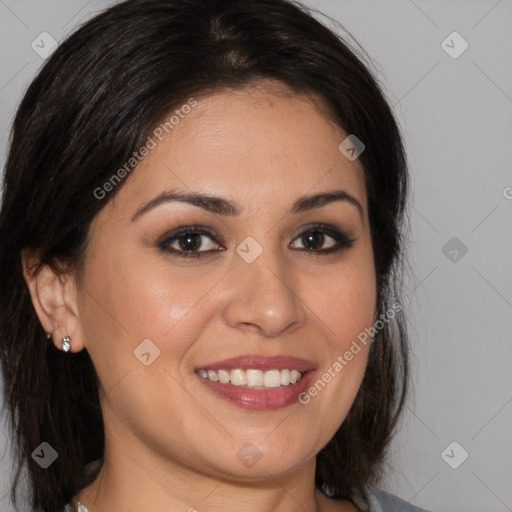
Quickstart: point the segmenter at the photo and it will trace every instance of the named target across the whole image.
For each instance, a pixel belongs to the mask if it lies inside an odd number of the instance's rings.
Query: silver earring
[[[71,342],[71,338],[69,336],[65,336],[67,337],[62,338],[61,343],[62,350],[65,352],[69,352],[71,347],[70,340]]]

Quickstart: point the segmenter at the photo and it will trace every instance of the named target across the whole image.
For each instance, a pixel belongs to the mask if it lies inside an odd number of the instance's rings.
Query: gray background
[[[512,511],[512,342],[512,227],[512,154],[512,0],[447,1],[419,0],[310,0],[304,3],[314,6],[340,21],[369,53],[403,130],[409,155],[412,183],[410,259],[413,273],[407,284],[405,304],[410,323],[413,352],[414,399],[409,403],[400,431],[393,445],[388,474],[382,487],[418,505],[436,511],[471,512]],[[4,166],[9,127],[18,101],[43,60],[30,46],[43,30],[59,41],[79,24],[112,2],[96,0],[49,0],[42,2],[19,0],[0,0],[0,122],[0,166]],[[10,451],[5,432],[0,431],[4,448],[0,462],[0,510],[11,512],[6,496],[10,465]],[[469,49],[454,59],[444,49],[457,53],[463,48],[461,39],[446,38],[455,30],[467,41]],[[465,449],[469,456],[461,465]]]

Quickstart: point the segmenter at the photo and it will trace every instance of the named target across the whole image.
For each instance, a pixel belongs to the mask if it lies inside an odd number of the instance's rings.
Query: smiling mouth
[[[201,369],[197,370],[198,375],[204,379],[214,382],[253,389],[273,389],[287,386],[295,384],[300,381],[305,372],[300,371],[296,369],[276,369],[264,370],[248,368],[246,369],[239,368],[235,369],[227,369],[211,370]]]
[[[260,354],[246,354],[210,363],[201,363],[197,365],[194,371],[198,379],[210,392],[237,407],[252,411],[271,411],[297,404],[299,395],[309,386],[315,374],[316,365],[311,361],[295,357],[284,355],[264,356]]]

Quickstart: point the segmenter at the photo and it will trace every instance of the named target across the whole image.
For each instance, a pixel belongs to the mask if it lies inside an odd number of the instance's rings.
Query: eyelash
[[[221,252],[221,249],[217,249],[205,251],[189,251],[177,250],[169,246],[173,243],[186,235],[205,235],[211,238],[215,242],[220,245],[216,238],[216,234],[208,228],[198,225],[192,225],[178,228],[167,234],[163,240],[158,243],[158,247],[165,253],[169,253],[173,256],[189,258],[197,258],[217,252]],[[309,233],[319,232],[332,238],[337,244],[330,248],[317,250],[304,248],[298,250],[305,251],[319,255],[326,255],[338,252],[352,247],[355,241],[345,232],[333,226],[319,223],[316,223],[308,226],[296,236],[294,240]]]

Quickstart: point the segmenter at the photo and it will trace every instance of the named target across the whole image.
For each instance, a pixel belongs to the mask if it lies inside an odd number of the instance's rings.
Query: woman
[[[408,371],[406,331],[398,287],[403,252],[402,241],[407,189],[406,161],[398,126],[376,80],[347,44],[298,4],[285,0],[132,0],[118,4],[95,17],[61,44],[29,87],[16,116],[7,164],[0,222],[0,333],[5,396],[17,450],[18,471],[11,494],[14,502],[20,468],[27,463],[33,509],[45,511],[229,511],[368,511],[421,510],[377,489],[387,449],[406,399]]]

